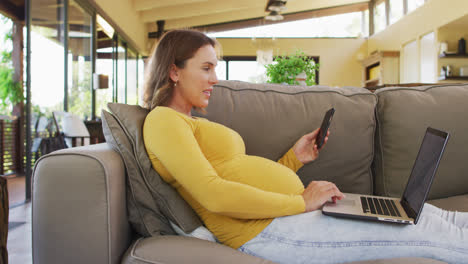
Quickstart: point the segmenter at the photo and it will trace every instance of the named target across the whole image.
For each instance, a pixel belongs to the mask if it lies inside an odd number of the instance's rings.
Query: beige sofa
[[[318,127],[325,111],[332,107],[336,109],[329,141],[317,160],[301,168],[297,173],[305,184],[313,180],[325,180],[335,182],[342,191],[347,192],[398,196],[402,193],[427,126],[448,131],[451,135],[429,196],[430,203],[451,210],[468,211],[468,164],[465,160],[468,153],[468,85],[447,85],[404,88],[395,87],[380,89],[374,93],[361,88],[346,87],[342,88],[289,86],[268,84],[255,84],[233,81],[222,81],[215,86],[205,117],[234,129],[244,138],[247,153],[276,160],[284,154],[300,136]],[[152,174],[151,179],[135,180],[134,170],[150,172],[145,164],[129,162],[129,158],[138,159],[143,152],[136,142],[141,141],[141,124],[146,110],[133,106],[111,105],[115,120],[108,114],[104,114],[108,143],[58,151],[42,157],[36,164],[33,175],[32,227],[33,259],[35,264],[56,263],[272,263],[266,260],[244,254],[223,245],[194,238],[175,235],[168,225],[168,218],[186,231],[193,230],[199,223],[191,210],[179,202],[177,194],[166,190],[163,182]],[[436,260],[417,258],[363,261],[358,263],[441,263]],[[114,135],[119,125],[134,132],[126,144]],[[136,191],[141,187],[159,194],[145,199]],[[133,122],[141,122],[131,129]]]

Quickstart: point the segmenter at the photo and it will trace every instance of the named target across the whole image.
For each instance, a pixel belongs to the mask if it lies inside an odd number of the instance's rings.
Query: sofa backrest
[[[235,81],[221,81],[214,87],[206,115],[195,114],[225,125],[237,131],[242,137],[245,143],[247,154],[265,157],[276,161],[289,150],[300,137],[320,127],[325,112],[333,106],[336,110],[330,129],[330,135],[328,143],[320,153],[318,160],[306,165],[297,172],[305,185],[314,180],[325,180],[333,182],[343,191],[371,194],[373,185],[370,167],[373,159],[374,132],[376,125],[374,111],[377,101],[377,97],[365,89],[349,87],[345,89],[320,86],[307,87],[270,84],[257,84]]]
[[[467,175],[468,165],[466,161],[468,145],[468,84],[463,85],[438,85],[407,88],[401,87],[386,88],[375,91],[379,101],[376,110],[377,121],[376,142],[376,150],[374,166],[375,188],[377,194],[400,197],[403,192],[410,174],[427,126],[451,133],[450,137],[435,178],[429,195],[429,199],[441,198],[468,193],[468,179]]]

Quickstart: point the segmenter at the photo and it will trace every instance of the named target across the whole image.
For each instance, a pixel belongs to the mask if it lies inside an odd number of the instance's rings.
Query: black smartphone
[[[327,111],[322,122],[316,141],[318,149],[319,149],[323,146],[325,139],[326,136],[334,114],[335,110],[336,109],[332,108],[331,109]]]

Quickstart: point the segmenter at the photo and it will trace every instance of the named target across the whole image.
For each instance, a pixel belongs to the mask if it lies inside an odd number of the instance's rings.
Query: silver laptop
[[[425,202],[434,178],[437,169],[449,137],[448,133],[428,127],[420,148],[404,192],[402,198],[395,198],[345,193],[346,198],[335,203],[327,202],[322,209],[323,214],[334,216],[380,221],[408,224],[416,224]]]

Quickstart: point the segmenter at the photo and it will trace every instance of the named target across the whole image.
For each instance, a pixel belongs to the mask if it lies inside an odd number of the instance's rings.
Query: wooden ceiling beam
[[[0,3],[0,13],[14,20],[24,21],[25,17],[25,7],[23,6],[17,6],[11,2],[7,0],[1,0]]]
[[[261,17],[265,16],[266,14],[263,9],[255,10],[249,10],[247,9],[229,12],[226,12],[209,15],[177,19],[166,20],[165,29],[167,30],[174,29],[195,27],[198,26],[215,24],[220,23],[230,22],[249,19]],[[149,25],[150,31],[156,31],[156,25]]]
[[[166,20],[165,30],[184,28],[188,28],[232,22],[236,22],[251,19],[262,18],[267,14],[263,8],[253,9],[255,8],[248,8],[243,10],[233,11],[193,17]],[[367,4],[369,0],[321,0],[317,1],[303,0],[292,0],[287,3],[288,10],[282,14],[284,16],[290,14],[299,13],[334,7],[343,6],[359,3],[363,4]],[[290,8],[290,4],[299,2],[303,4],[301,9],[298,7]],[[156,26],[151,23],[148,27],[149,32],[156,31]]]
[[[154,9],[140,12],[143,22],[153,22],[157,20],[181,19],[183,18],[194,17],[236,11],[245,10],[245,11],[258,9],[262,12],[264,12],[263,8],[265,3],[263,1],[241,0],[234,1],[228,1],[206,2],[186,4],[182,6],[172,6]]]
[[[141,11],[172,6],[190,4],[195,3],[208,2],[208,0],[133,0],[133,6],[136,11]]]
[[[266,21],[263,17],[259,18],[251,19],[240,21],[224,23],[209,25],[194,27],[193,29],[211,33],[232,30],[253,27],[260,25],[267,25],[286,22],[328,16],[341,14],[346,13],[362,11],[366,10],[368,7],[368,3],[361,3],[359,4],[355,4],[337,7],[321,9],[309,11],[300,12],[292,14],[288,14],[284,15],[284,19],[281,21]]]
[[[108,39],[106,40],[99,40],[97,43],[97,47],[98,49],[112,47],[113,45],[113,41],[112,39]]]

